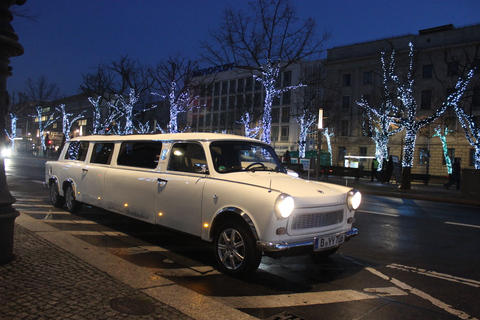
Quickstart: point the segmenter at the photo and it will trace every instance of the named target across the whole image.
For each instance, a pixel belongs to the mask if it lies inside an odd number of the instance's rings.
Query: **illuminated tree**
[[[449,132],[454,132],[453,130],[449,130],[446,126],[443,133],[442,134],[442,129],[440,125],[435,128],[434,129],[436,133],[431,137],[439,137],[442,145],[442,147],[444,158],[446,163],[447,169],[448,174],[452,174],[452,162],[450,157],[448,153],[447,139],[446,138]]]
[[[197,79],[195,85],[193,81],[195,70],[199,68],[197,63],[186,58],[177,53],[177,54],[170,56],[168,60],[161,62],[157,65],[156,71],[154,76],[155,82],[154,87],[156,91],[153,94],[168,100],[169,105],[170,115],[168,127],[166,131],[161,129],[162,132],[177,133],[179,130],[178,118],[179,114],[187,112],[193,108],[198,100],[200,94],[195,94],[193,87],[201,88],[201,80]]]
[[[94,110],[93,134],[102,134],[111,128],[111,133],[122,134],[132,134],[134,127],[133,123],[134,117],[140,112],[135,112],[135,107],[144,93],[151,89],[153,82],[153,77],[152,72],[149,68],[137,61],[132,59],[127,56],[124,56],[108,64],[100,64],[95,72],[87,74],[83,76],[84,80],[81,86],[82,91],[88,96]],[[107,112],[102,113],[102,109],[106,109]]]
[[[212,64],[221,65],[231,65],[235,68],[250,71],[263,86],[265,91],[262,121],[262,140],[267,143],[271,143],[271,110],[273,99],[285,92],[299,87],[288,85],[281,89],[281,84],[277,81],[282,72],[293,64],[305,60],[310,57],[318,58],[323,41],[328,38],[328,34],[324,34],[320,39],[316,34],[316,24],[313,18],[299,19],[290,0],[257,0],[249,3],[248,11],[229,8],[224,11],[223,21],[218,29],[210,32],[208,39],[201,43],[203,57]]]
[[[335,136],[334,135],[334,132],[329,132],[329,128],[328,127],[324,129],[322,133],[323,135],[326,139],[328,151],[330,155],[330,161],[329,165],[332,166],[332,159],[333,155],[332,150],[331,137]]]
[[[473,115],[467,114],[463,108],[459,104],[455,104],[453,107],[464,130],[467,141],[475,148],[474,159],[475,165],[475,169],[480,169],[480,127],[478,123],[475,123],[475,119]],[[466,83],[473,76],[474,70],[469,71],[469,75],[465,81]]]
[[[26,96],[29,102],[30,101],[32,106],[35,106],[35,114],[29,116],[37,118],[40,142],[40,146],[39,155],[42,156],[46,147],[45,142],[45,132],[46,128],[55,122],[59,118],[53,113],[44,115],[44,108],[48,108],[44,105],[58,97],[59,89],[55,83],[49,83],[45,76],[41,75],[37,80],[27,79],[26,84]],[[46,122],[42,121],[45,116],[47,118]]]
[[[41,147],[39,151],[39,155],[43,157],[43,153],[46,148],[45,138],[46,136],[45,132],[46,128],[55,122],[60,117],[55,114],[56,113],[51,113],[47,118],[45,122],[44,121],[43,111],[43,107],[40,106],[36,107],[36,115],[30,115],[33,117],[37,119],[39,133],[39,137],[41,142]]]
[[[419,119],[417,116],[417,104],[414,98],[413,91],[413,44],[409,43],[410,50],[409,53],[409,65],[405,83],[402,82],[394,71],[390,72],[390,76],[397,88],[398,94],[398,98],[402,102],[403,108],[403,117],[396,119],[398,125],[404,127],[406,132],[405,136],[404,157],[402,164],[403,167],[401,189],[411,189],[411,181],[410,177],[413,164],[413,158],[417,134],[420,129],[436,120],[448,107],[452,107],[458,111],[459,119],[467,119],[462,117],[458,105],[460,99],[464,93],[470,80],[473,75],[473,70],[470,71],[466,79],[459,78],[455,88],[451,94],[447,98],[440,108],[435,111],[433,115]],[[393,65],[392,70],[395,70]]]
[[[70,140],[70,136],[71,128],[74,122],[84,117],[84,113],[88,110],[83,111],[72,119],[70,118],[74,115],[71,113],[67,113],[65,108],[65,104],[61,104],[56,110],[61,113],[62,121],[62,130],[65,138],[65,142]]]
[[[388,159],[388,146],[391,135],[392,136],[403,130],[403,127],[399,125],[395,116],[399,109],[394,105],[388,84],[391,75],[394,71],[394,51],[392,52],[390,63],[388,66],[385,60],[385,52],[381,52],[381,61],[383,73],[383,78],[382,82],[383,86],[383,90],[382,101],[378,107],[373,107],[370,102],[364,99],[364,96],[357,104],[365,110],[363,117],[362,127],[364,135],[371,138],[375,143],[375,156],[378,163],[377,171],[381,171],[383,167],[384,159]],[[365,115],[369,119],[365,122]]]
[[[249,138],[257,138],[261,128],[260,126],[252,125],[251,113],[249,111],[245,111],[243,115],[241,117],[239,123],[241,123],[242,124],[244,128],[245,136]]]

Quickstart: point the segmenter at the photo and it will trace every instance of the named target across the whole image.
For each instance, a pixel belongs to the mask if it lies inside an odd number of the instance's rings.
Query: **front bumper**
[[[283,242],[276,243],[274,242],[257,241],[256,245],[258,250],[269,252],[276,252],[283,251],[291,249],[304,248],[311,246],[313,249],[314,241],[314,237],[289,243]],[[345,233],[345,241],[347,241],[358,234],[358,230],[355,228],[353,228]]]

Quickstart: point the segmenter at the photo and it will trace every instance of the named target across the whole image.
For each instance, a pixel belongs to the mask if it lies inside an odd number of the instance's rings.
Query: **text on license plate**
[[[323,237],[315,237],[314,240],[314,250],[316,251],[321,250],[339,245],[345,242],[345,235],[346,234],[342,233],[341,234],[331,235]]]

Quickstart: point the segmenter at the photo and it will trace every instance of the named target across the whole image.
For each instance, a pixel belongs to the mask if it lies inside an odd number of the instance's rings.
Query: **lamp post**
[[[4,146],[5,142],[5,123],[7,111],[7,93],[6,89],[7,77],[11,75],[11,70],[9,58],[13,56],[18,56],[23,54],[23,47],[17,42],[18,38],[13,29],[10,23],[13,19],[13,15],[9,10],[10,6],[17,4],[18,5],[24,4],[27,0],[0,0],[0,146]],[[5,172],[4,159],[0,157],[0,264],[6,263],[12,259],[13,255],[13,244],[14,220],[20,214],[11,206],[15,201],[9,190],[7,185]]]
[[[321,164],[320,166],[321,154],[322,139],[323,123],[323,109],[321,108],[319,109],[318,122],[318,148],[317,157],[316,176],[316,180],[318,181],[320,176]]]

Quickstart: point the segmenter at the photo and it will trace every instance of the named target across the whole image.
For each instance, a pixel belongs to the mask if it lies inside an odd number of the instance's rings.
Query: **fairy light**
[[[265,94],[263,115],[261,123],[262,133],[262,139],[266,144],[271,144],[271,127],[272,117],[271,115],[273,100],[276,97],[281,97],[282,93],[302,87],[306,86],[302,84],[292,86],[288,86],[284,88],[278,89],[275,88],[276,83],[280,70],[281,65],[280,61],[274,63],[269,59],[267,59],[266,67],[261,66],[262,72],[262,77],[254,76],[255,80],[260,82],[263,86],[265,90]]]
[[[71,128],[74,122],[84,117],[83,113],[84,114],[86,110],[83,111],[72,119],[69,119],[74,115],[71,113],[67,113],[65,104],[60,104],[56,109],[57,111],[61,113],[62,119],[62,130],[65,137],[65,140],[68,141],[70,140],[70,136]]]

